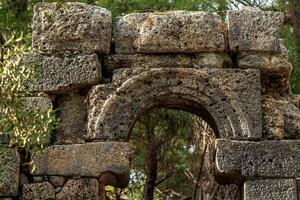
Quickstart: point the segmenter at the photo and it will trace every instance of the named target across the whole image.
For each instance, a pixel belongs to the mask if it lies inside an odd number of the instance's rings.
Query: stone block
[[[20,165],[20,156],[18,152],[14,149],[6,148],[1,146],[0,151],[0,197],[3,196],[17,196],[18,194],[19,181]]]
[[[130,14],[119,19],[117,23],[116,34],[116,52],[119,53],[190,53],[214,51],[225,51],[225,46],[223,29],[223,25],[220,17],[212,13],[184,11],[169,11],[171,12],[159,13],[146,13]]]
[[[279,36],[279,28],[283,25],[284,17],[283,13],[277,12],[268,11],[252,10],[240,10],[238,11],[230,10],[227,15],[228,21],[228,34],[230,50],[233,51],[257,51],[280,52],[281,48]]]
[[[202,69],[180,68],[156,68],[152,69],[136,68],[134,69],[119,69],[114,71],[112,83],[117,89],[105,102],[102,107],[96,121],[95,132],[87,136],[91,139],[111,139],[123,141],[130,133],[131,128],[134,124],[138,116],[157,105],[165,105],[174,107],[185,108],[202,116],[204,112],[208,112],[204,117],[210,116],[214,119],[212,127],[219,127],[217,131],[220,137],[226,138],[239,139],[243,138],[252,139],[262,137],[261,114],[261,94],[259,74],[259,70],[219,69],[210,69],[206,68]],[[196,106],[201,104],[201,107]]]
[[[232,61],[229,55],[224,53],[199,53],[197,54],[196,54],[193,60],[193,64],[195,68],[228,68],[228,67],[232,66]]]
[[[89,91],[87,99],[87,105],[88,111],[87,109],[88,114],[87,121],[87,135],[91,135],[95,134],[95,126],[97,118],[101,111],[103,104],[104,104],[106,99],[108,99],[110,95],[112,95],[115,90],[115,89],[112,85],[108,84],[102,84],[104,85],[99,85],[92,87],[93,88]]]
[[[110,49],[111,39],[111,30],[112,23],[111,12],[104,8],[80,3],[65,3],[61,4],[57,3],[47,3],[43,2],[35,4],[32,26],[33,31],[32,36],[32,47],[35,52],[43,54],[63,54],[66,52],[74,54],[84,52],[93,52],[101,54],[108,54]]]
[[[250,180],[245,182],[244,185],[244,199],[247,200],[297,200],[297,192],[296,181],[293,179],[269,179],[265,180]]]
[[[293,104],[292,100],[284,99],[275,99],[271,97],[266,97],[262,99],[263,122],[263,132],[268,138],[273,139],[300,139],[300,111],[297,106]]]
[[[286,77],[290,76],[292,72],[293,68],[292,64],[288,62],[289,61],[285,58],[284,58],[279,55],[263,54],[245,53],[241,55],[240,55],[237,60],[237,64],[239,68],[246,69],[250,68],[253,69],[258,69],[265,75],[269,76]]]
[[[56,200],[98,200],[99,198],[99,184],[97,180],[98,179],[88,178],[81,178],[83,179],[71,180],[73,179],[68,180],[62,189],[56,196]]]
[[[100,63],[96,54],[80,54],[74,55],[61,57],[53,56],[45,56],[41,57],[42,62],[41,65],[41,74],[39,78],[37,90],[41,91],[55,94],[64,93],[76,90],[94,85],[100,82],[101,78],[101,67]]]
[[[81,144],[65,145],[56,145],[46,148],[43,154],[33,159],[35,164],[35,168],[32,173],[35,175],[49,175],[72,176],[77,176],[99,177],[102,173],[107,172],[112,172],[117,175],[122,174],[129,170],[130,147],[127,143],[119,142],[94,142],[92,143]]]
[[[266,96],[272,96],[273,98],[277,98],[288,97],[291,95],[290,78],[291,77],[286,77],[270,76],[263,74],[261,76],[261,83],[262,89],[261,93]]]
[[[35,109],[39,109],[42,113],[46,113],[49,109],[52,109],[52,102],[51,98],[47,97],[43,97],[41,96],[39,97],[26,97],[25,100],[24,104],[29,108]]]
[[[218,174],[225,177],[241,176],[245,178],[267,177],[278,178],[300,177],[300,140],[285,140],[281,141],[275,140],[269,140],[258,142],[240,141],[221,139],[216,139],[216,169]]]
[[[183,68],[191,68],[193,67],[192,58],[191,56],[183,54],[173,54],[175,55],[169,54],[162,55],[160,54],[114,54],[112,55],[106,56],[104,59],[105,70],[112,71],[119,68],[162,68],[167,67],[174,68],[178,67]]]
[[[49,180],[54,187],[62,187],[64,185],[66,178],[62,176],[49,176]]]
[[[45,200],[55,200],[55,192],[53,186],[48,182],[42,182],[40,183],[26,184],[23,186],[22,195],[22,200],[38,200],[36,199]]]
[[[57,131],[55,133],[55,143],[58,144],[84,143],[84,136],[86,133],[86,129],[85,125],[86,123],[87,111],[85,101],[85,95],[77,93],[70,93],[62,96],[58,98],[58,102],[59,110],[58,109],[59,117],[59,123]]]

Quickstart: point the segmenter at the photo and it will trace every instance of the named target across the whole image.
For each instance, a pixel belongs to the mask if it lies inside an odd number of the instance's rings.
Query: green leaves
[[[50,141],[51,132],[55,129],[57,122],[53,111],[50,109],[43,113],[39,108],[29,108],[27,105],[24,97],[32,95],[28,87],[23,83],[28,81],[33,77],[35,77],[34,67],[26,64],[23,59],[28,54],[29,50],[26,46],[22,37],[17,38],[11,37],[6,39],[5,44],[1,45],[2,53],[1,57],[4,59],[0,63],[0,67],[1,71],[0,78],[0,135],[6,135],[10,140],[10,146],[24,149],[32,155],[42,150]]]

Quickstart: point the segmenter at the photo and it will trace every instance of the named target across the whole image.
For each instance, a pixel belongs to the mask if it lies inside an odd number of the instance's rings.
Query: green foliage
[[[49,110],[43,112],[37,108],[29,108],[26,104],[25,97],[31,95],[28,87],[23,83],[35,76],[34,67],[28,65],[23,62],[23,58],[27,55],[29,50],[26,46],[24,41],[21,37],[16,39],[11,37],[0,47],[1,51],[0,72],[0,110],[1,114],[0,119],[0,136],[7,136],[10,140],[10,146],[23,149],[34,155],[42,149],[50,142],[50,135],[52,131],[56,126],[57,122],[53,111]]]

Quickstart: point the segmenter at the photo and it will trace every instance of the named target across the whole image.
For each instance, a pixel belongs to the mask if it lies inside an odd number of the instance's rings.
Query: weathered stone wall
[[[41,78],[35,86],[35,92],[47,94],[49,98],[43,97],[29,98],[29,106],[50,107],[58,110],[60,121],[58,129],[53,136],[52,142],[42,156],[32,158],[36,166],[29,171],[17,152],[6,148],[8,157],[4,156],[0,157],[0,162],[6,164],[7,168],[4,179],[0,180],[0,200],[16,199],[33,200],[39,199],[56,200],[70,199],[75,200],[105,200],[104,185],[111,185],[122,188],[128,185],[131,151],[128,142],[131,129],[140,115],[157,106],[163,106],[181,108],[199,115],[211,125],[217,137],[215,145],[210,147],[205,157],[203,181],[208,184],[203,186],[205,199],[286,200],[296,200],[300,195],[300,125],[299,96],[291,94],[289,82],[293,67],[288,61],[286,49],[282,46],[278,34],[284,18],[283,13],[246,9],[239,11],[228,11],[227,21],[223,22],[217,14],[203,12],[176,11],[161,13],[135,13],[119,17],[113,26],[110,12],[104,8],[78,3],[55,4],[39,3],[34,8],[32,45],[34,54],[41,68]],[[112,30],[114,25],[115,33],[112,41]]]

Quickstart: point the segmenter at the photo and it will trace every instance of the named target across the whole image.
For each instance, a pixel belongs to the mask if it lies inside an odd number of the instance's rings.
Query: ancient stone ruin
[[[29,174],[24,172],[19,153],[7,148],[8,157],[0,157],[0,161],[8,166],[5,179],[0,180],[0,199],[47,200],[105,200],[104,185],[111,185],[122,188],[128,186],[131,152],[128,142],[131,130],[139,116],[157,106],[185,109],[200,116],[213,128],[217,138],[212,152],[214,159],[208,160],[214,167],[207,170],[211,180],[217,184],[219,189],[213,197],[208,184],[205,199],[284,200],[299,200],[300,154],[300,113],[299,109],[300,97],[291,94],[289,83],[292,67],[287,58],[287,50],[282,46],[278,33],[284,19],[283,13],[247,9],[236,11],[228,11],[226,23],[218,15],[204,12],[176,11],[160,13],[133,13],[118,18],[113,25],[111,12],[103,8],[79,3],[53,4],[39,3],[34,7],[32,42],[32,48],[41,67],[41,80],[36,84],[35,91],[44,93],[45,97],[28,98],[34,106],[58,108],[60,123],[58,129],[53,136],[52,144],[45,151],[42,156],[32,158],[36,167]],[[239,194],[234,193],[238,188]]]

